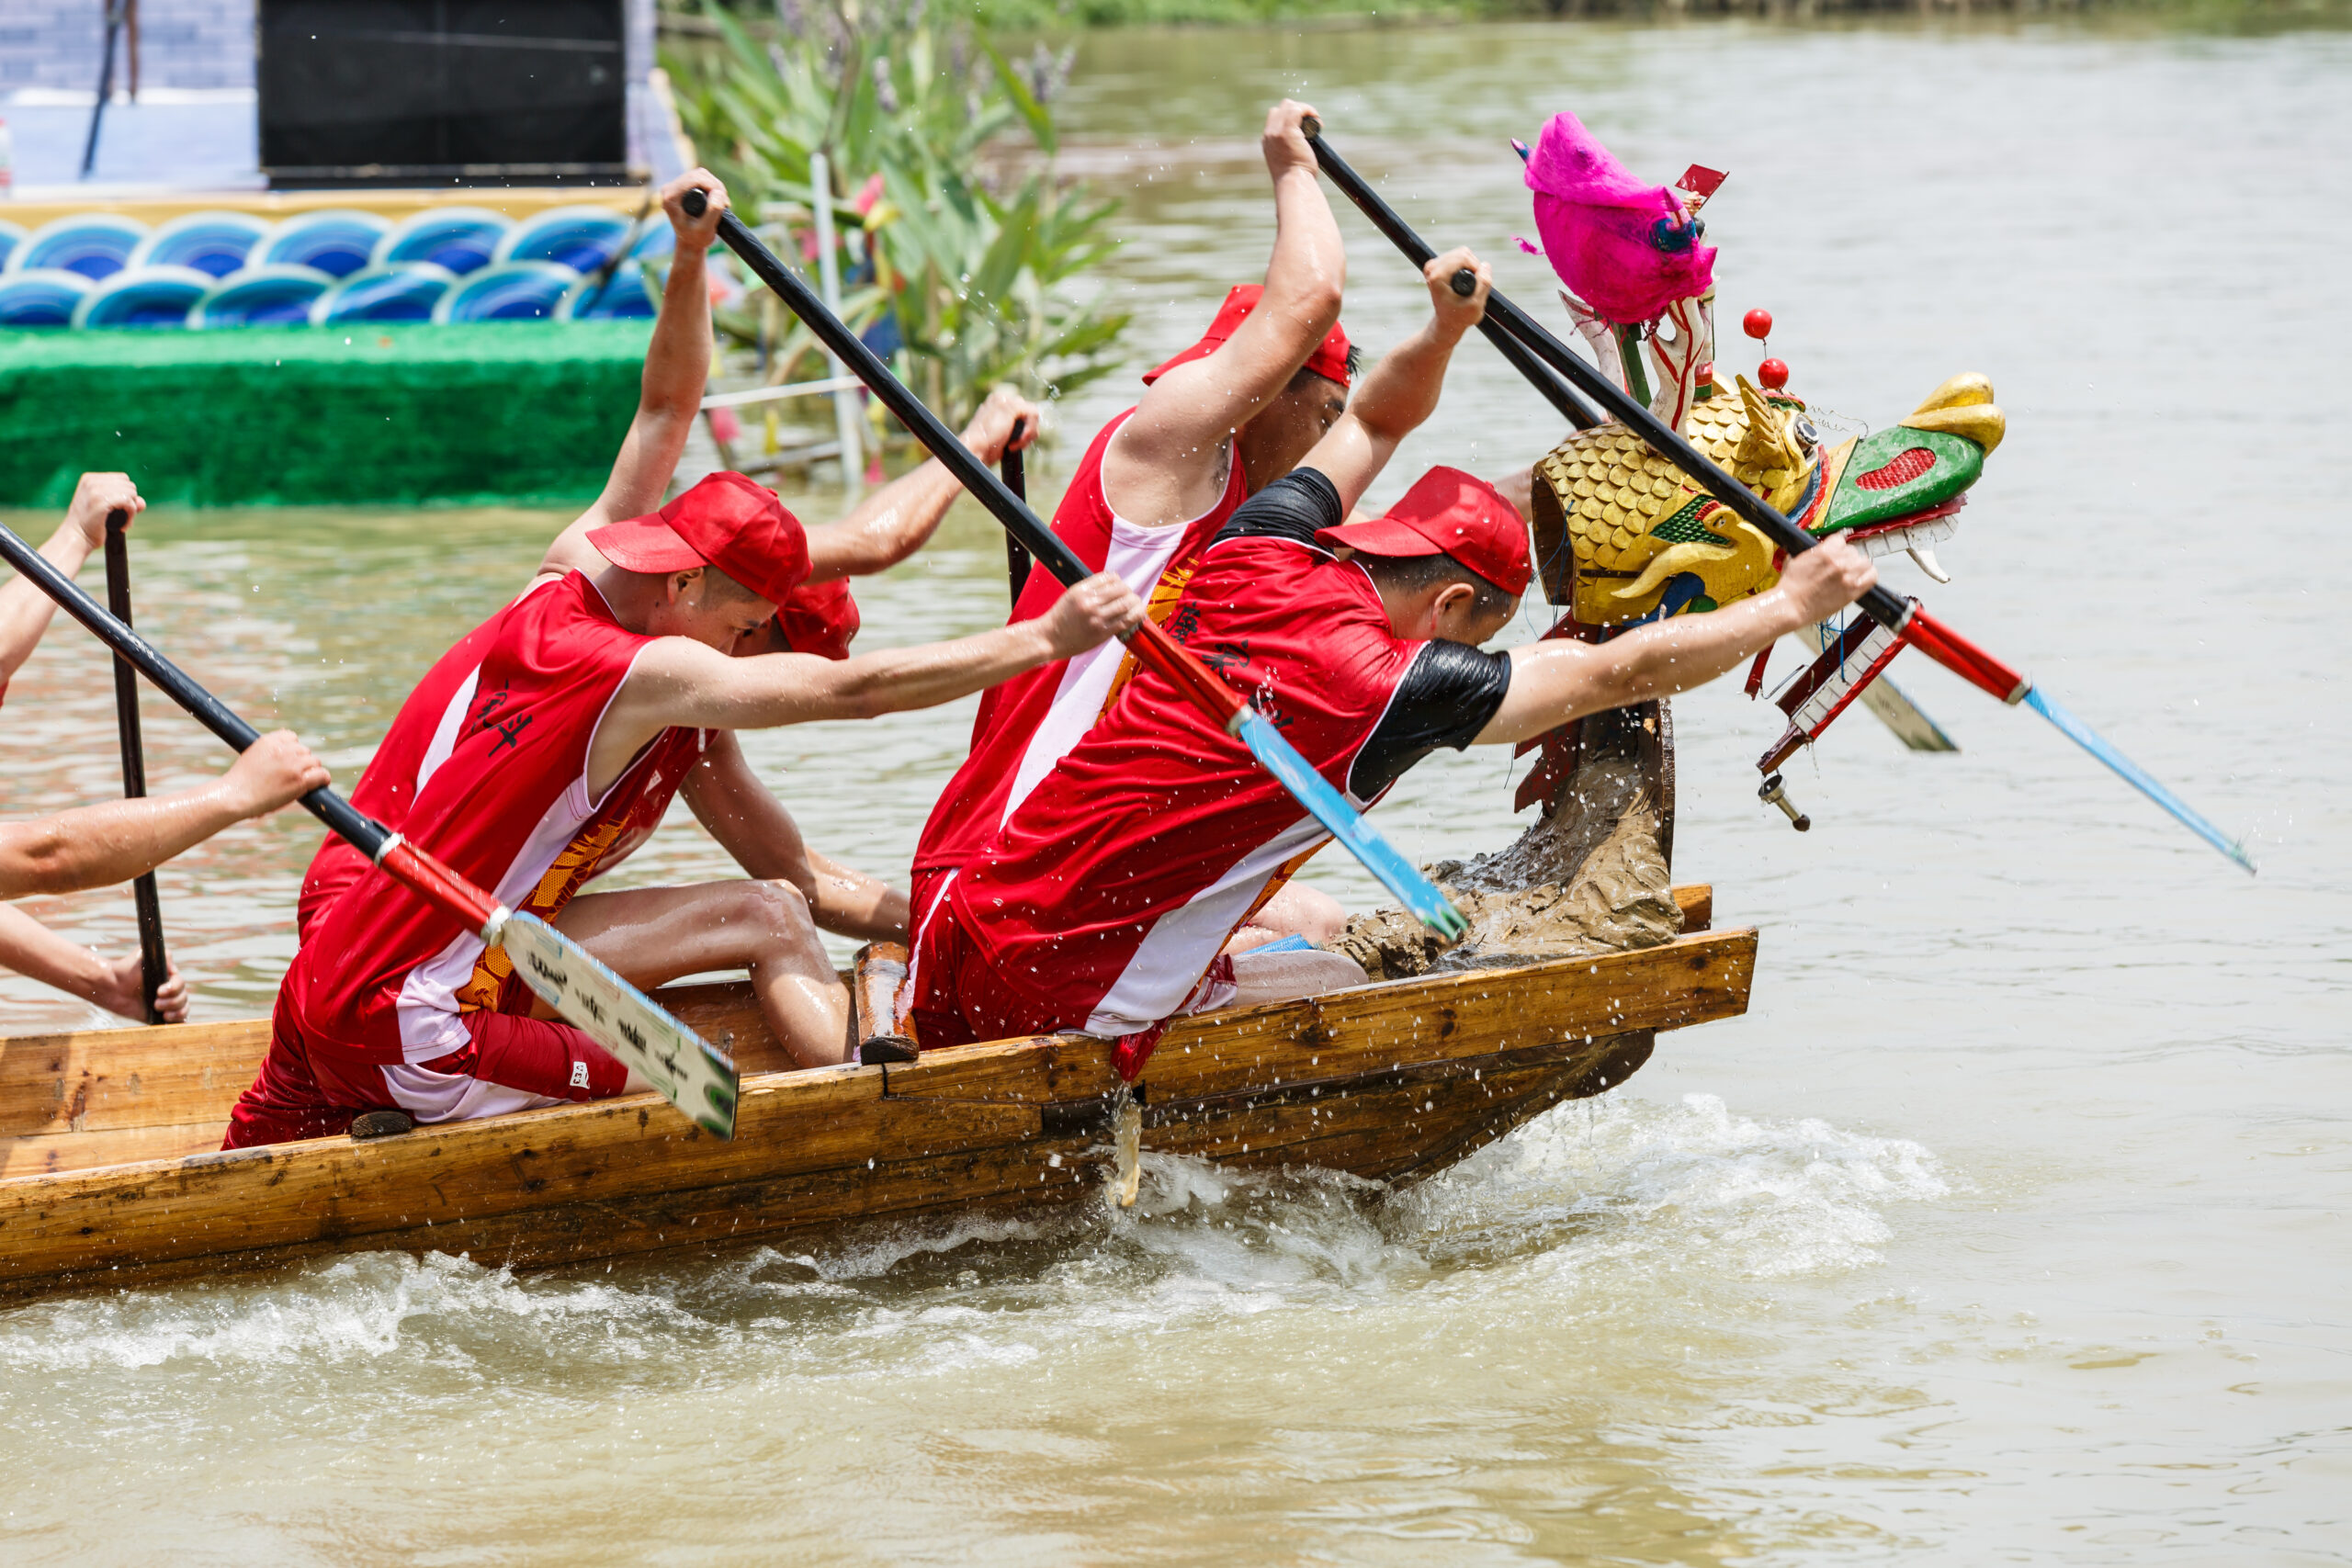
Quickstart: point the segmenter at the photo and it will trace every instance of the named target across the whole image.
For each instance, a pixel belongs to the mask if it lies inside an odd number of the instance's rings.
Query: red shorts
[[[911,1015],[919,1047],[927,1050],[1023,1036],[1084,1032],[1091,1003],[1050,996],[1018,983],[984,955],[964,930],[951,903],[942,903],[922,926],[915,952]],[[1179,1010],[1180,1015],[1226,1004],[1233,996],[1233,960],[1220,953]],[[1168,1021],[1163,1021],[1145,1031],[1119,1037],[1121,1070],[1131,1078],[1149,1055]]]
[[[927,917],[932,914],[954,873],[953,867],[937,869],[918,869],[910,873],[910,947],[919,941]]]
[[[942,902],[925,921],[919,912],[920,935],[915,950],[915,992],[911,1012],[919,1045],[925,1050],[1004,1038],[1059,1032],[1082,1027],[1085,1015],[1070,1018],[1071,1003],[1012,985],[979,951],[964,931],[952,903]]]
[[[382,1063],[354,1048],[320,1038],[304,1027],[291,986],[281,987],[274,1015],[271,1042],[257,1077],[233,1107],[222,1147],[228,1149],[342,1134],[357,1115],[375,1110],[403,1109],[422,1122],[454,1120],[526,1107],[531,1100],[582,1101],[614,1096],[626,1087],[627,1070],[583,1032],[559,1021],[487,1011],[462,1015],[471,1043],[466,1049],[421,1063]],[[482,1109],[466,1110],[468,1084],[497,1085],[514,1093],[490,1097]]]

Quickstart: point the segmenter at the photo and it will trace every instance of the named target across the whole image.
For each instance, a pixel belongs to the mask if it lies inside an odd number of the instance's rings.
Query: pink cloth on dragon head
[[[1695,244],[1678,253],[1661,252],[1652,237],[1658,220],[1681,221],[1682,205],[1667,186],[1641,185],[1573,115],[1562,112],[1548,121],[1526,166],[1525,182],[1533,193],[1534,217],[1547,257],[1569,289],[1610,321],[1625,326],[1653,321],[1676,300],[1703,293],[1711,285],[1715,248]]]

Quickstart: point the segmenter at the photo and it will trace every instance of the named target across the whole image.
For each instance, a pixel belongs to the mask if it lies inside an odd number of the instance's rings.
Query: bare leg
[[[1337,937],[1345,925],[1346,912],[1336,899],[1306,885],[1295,881],[1288,883],[1235,932],[1223,951],[1235,955],[1292,935],[1301,936],[1319,947]]]
[[[834,1066],[848,1058],[849,998],[819,939],[804,894],[789,883],[745,880],[584,895],[571,900],[555,923],[558,929],[635,985],[646,989],[693,973],[746,968],[770,1030],[803,1066]]]

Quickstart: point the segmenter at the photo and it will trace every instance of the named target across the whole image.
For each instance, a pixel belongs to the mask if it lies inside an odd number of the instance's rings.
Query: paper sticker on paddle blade
[[[740,1078],[732,1061],[606,966],[535,916],[510,915],[498,937],[519,975],[533,992],[624,1065],[637,1072],[685,1115],[722,1137],[732,1137]]]
[[[1382,835],[1285,740],[1271,722],[1252,709],[1243,709],[1236,731],[1257,760],[1347,851],[1355,856],[1424,926],[1447,941],[1458,940],[1467,930],[1467,920],[1449,898]]]

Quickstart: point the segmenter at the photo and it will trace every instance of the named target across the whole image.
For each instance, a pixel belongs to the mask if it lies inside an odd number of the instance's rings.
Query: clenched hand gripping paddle
[[[155,1005],[156,993],[169,976],[156,878],[151,871],[133,880],[134,904],[141,953],[141,994],[145,1021],[152,1026],[164,1021]],[[113,660],[119,737],[126,798],[144,797],[146,791],[136,671],[119,653]],[[127,626],[131,621],[127,536],[130,513],[126,509],[110,510],[105,525],[104,555],[109,611]]]
[[[333,790],[322,786],[301,798],[301,806],[398,881],[508,953],[529,988],[694,1120],[722,1137],[733,1134],[739,1077],[730,1060],[586,952],[535,916],[511,910],[450,868],[364,814]],[[260,738],[257,732],[123,622],[102,607],[12,531],[0,526],[0,556],[231,748],[242,753]]]
[[[1555,389],[1550,372],[1565,378],[1792,556],[1812,547],[1819,541],[1747,488],[1499,292],[1489,289],[1483,328],[1493,340],[1506,335],[1542,363],[1543,379],[1520,355],[1507,355],[1547,397]],[[2250,874],[2256,869],[2244,848],[2018,672],[1928,615],[1916,599],[1903,598],[1879,584],[1858,601],[1862,610],[1890,632],[2007,705],[2025,702],[2087,751]],[[1408,258],[1423,266],[1435,254],[1322,138],[1318,122],[1309,117],[1302,127],[1324,173]],[[1466,272],[1453,280],[1456,291],[1467,295],[1476,287]]]
[[[1468,923],[1453,904],[1311,767],[1268,720],[1155,623],[1146,620],[1127,639],[1132,652],[1244,743],[1257,761],[1425,926],[1449,941],[1463,935]],[[1067,585],[1076,585],[1093,574],[1081,560],[905,386],[857,336],[730,211],[719,220],[718,237],[870,389],[880,401],[1041,564]],[[706,193],[694,189],[682,199],[689,217],[700,217],[708,205]]]

